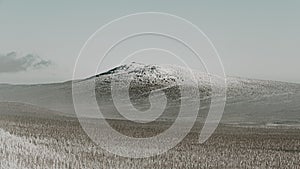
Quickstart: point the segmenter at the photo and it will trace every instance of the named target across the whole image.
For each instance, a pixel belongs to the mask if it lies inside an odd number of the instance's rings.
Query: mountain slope
[[[299,104],[300,98],[300,85],[282,82],[258,80],[234,77],[227,77],[227,101],[225,111],[223,118],[223,123],[250,123],[254,122],[265,123],[279,123],[282,121],[300,121],[300,108]],[[86,90],[94,90],[90,88],[92,83],[96,82],[96,93],[102,97],[107,97],[110,93],[110,82],[113,80],[121,82],[124,76],[132,77],[131,86],[132,104],[138,109],[143,110],[149,108],[149,91],[159,89],[163,87],[177,84],[181,85],[185,75],[181,72],[188,71],[181,67],[170,65],[148,65],[137,63],[131,63],[116,67],[108,71],[86,79],[75,81],[73,83],[81,88],[82,95],[84,95]],[[61,112],[67,115],[71,115],[76,116],[73,105],[72,94],[72,81],[63,83],[36,85],[7,85],[9,84],[0,85],[0,101],[5,102],[14,102],[25,103]],[[199,85],[199,89],[202,99],[209,98],[211,90],[211,85],[219,86],[217,84],[210,84],[210,78],[216,78],[212,75],[200,72],[194,72],[197,81]],[[98,110],[90,109],[89,105],[81,105],[86,106],[87,112],[98,113]],[[111,110],[111,105],[105,105],[107,109]],[[89,94],[88,97],[94,97]],[[135,101],[141,100],[140,103]]]

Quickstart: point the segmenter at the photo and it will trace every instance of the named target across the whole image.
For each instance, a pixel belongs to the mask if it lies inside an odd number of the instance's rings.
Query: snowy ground
[[[275,128],[262,129],[256,128],[244,128],[227,126],[221,125],[213,136],[204,145],[197,142],[198,132],[197,127],[188,135],[184,141],[171,150],[164,154],[154,157],[143,159],[133,159],[114,156],[97,147],[84,133],[75,119],[67,118],[59,120],[40,118],[2,116],[0,122],[0,169],[36,168],[106,168],[192,168],[300,168],[299,164],[300,156],[300,130],[293,129]],[[150,133],[160,129],[158,125],[142,129],[138,126],[132,126],[121,121],[112,121],[112,123],[119,130],[126,133]]]

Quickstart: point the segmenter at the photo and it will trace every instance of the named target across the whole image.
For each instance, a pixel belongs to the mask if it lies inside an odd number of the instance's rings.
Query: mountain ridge
[[[129,72],[132,75],[137,77],[136,79],[137,83],[139,78],[152,80],[161,75],[161,80],[166,79],[172,84],[175,82],[170,79],[180,82],[180,78],[177,73],[182,68],[172,65],[167,66],[163,65],[159,65],[153,68],[153,65],[135,64],[131,67],[127,64],[124,66],[114,68],[106,72],[85,79],[60,83],[27,85],[8,85],[0,86],[0,102],[16,102],[39,106],[40,107],[64,113],[70,115],[76,116],[73,103],[72,94],[72,82],[76,82],[75,85],[79,85],[82,89],[82,93],[84,96],[84,91],[88,90],[90,85],[95,82],[101,85],[97,87],[103,87],[101,84],[108,83],[111,78],[117,78]],[[296,112],[299,112],[300,109],[297,103],[300,96],[300,84],[263,80],[255,80],[246,78],[228,77],[227,75],[227,99],[225,109],[225,118],[239,118],[235,120],[230,119],[230,122],[238,122],[241,118],[246,120],[253,116],[254,119],[261,116],[261,121],[267,116],[276,120],[279,121],[288,115],[285,114],[291,114],[291,117],[297,116]],[[209,76],[202,72],[196,72],[201,87],[205,86],[209,87]],[[278,114],[278,110],[282,110],[282,107],[290,107],[290,109],[284,114]],[[89,110],[89,105],[85,105],[88,111],[96,112],[98,110]],[[203,92],[209,91],[209,88],[202,88]],[[111,88],[103,88],[104,91],[109,91]],[[143,85],[145,81],[142,81],[139,86]],[[93,97],[95,96],[88,95],[88,97]],[[173,73],[173,76],[168,75]]]

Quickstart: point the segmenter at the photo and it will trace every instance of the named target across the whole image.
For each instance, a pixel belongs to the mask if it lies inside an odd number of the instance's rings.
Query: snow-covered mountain
[[[198,87],[194,85],[196,84],[200,85],[198,86],[202,95],[208,96],[211,89],[211,85],[209,75],[204,73],[198,72],[193,72],[194,76],[193,78],[191,70],[187,69],[183,67],[171,65],[155,65],[153,64],[149,65],[138,63],[132,62],[132,63],[119,66],[106,72],[96,75],[88,80],[96,80],[96,85],[100,88],[104,88],[105,84],[109,82],[113,81],[117,83],[122,83],[122,81],[130,81],[130,85],[131,89],[140,89],[135,92],[140,92],[141,89],[151,90],[173,86],[182,85],[189,85]],[[184,80],[190,80],[196,83],[190,84]],[[110,84],[106,87],[110,88]],[[105,93],[105,91],[100,92]],[[109,90],[105,88],[105,90]]]
[[[149,65],[138,63],[132,62],[132,63],[119,66],[106,72],[100,74],[91,78],[96,78],[98,83],[106,82],[114,77],[115,81],[125,74],[131,76],[133,81],[136,85],[140,84],[144,85],[147,84],[166,85],[175,84],[175,83],[180,85],[187,73],[181,73],[190,71],[183,67],[171,65]],[[300,91],[300,85],[298,84],[266,80],[260,80],[237,77],[226,76],[227,88],[227,97],[232,98],[242,97],[251,98],[265,97],[265,96],[285,94],[292,94]],[[195,78],[199,86],[199,89],[204,92],[209,92],[211,88],[211,85],[218,86],[218,84],[212,84],[209,78],[219,78],[217,77],[203,72],[199,72],[192,70]]]
[[[277,123],[282,120],[289,121],[300,121],[300,107],[299,103],[300,99],[300,84],[295,84],[282,82],[250,79],[226,76],[227,86],[227,101],[223,118],[223,122],[233,123],[248,122]],[[182,67],[171,65],[150,65],[138,63],[128,63],[130,64],[121,65],[108,71],[85,79],[73,81],[75,85],[80,87],[83,96],[86,90],[91,90],[91,84],[96,82],[96,93],[101,96],[105,97],[110,94],[110,82],[113,80],[120,83],[124,80],[130,80],[131,93],[133,96],[133,101],[140,99],[146,102],[149,91],[159,89],[168,86],[173,86],[187,84],[183,82],[187,75],[188,70]],[[14,102],[25,103],[61,112],[68,115],[75,115],[74,110],[72,96],[72,81],[61,83],[37,85],[12,85],[6,84],[0,85],[0,102]],[[193,71],[196,79],[201,96],[205,99],[209,98],[212,85],[218,87],[218,84],[210,84],[210,78],[219,78],[215,76],[200,72]],[[130,79],[123,78],[130,77]]]

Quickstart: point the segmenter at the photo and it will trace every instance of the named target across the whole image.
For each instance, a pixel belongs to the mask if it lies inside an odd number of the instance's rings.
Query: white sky
[[[112,20],[125,15],[138,12],[153,11],[165,12],[180,16],[189,20],[195,24],[206,33],[215,45],[220,54],[227,75],[239,76],[252,78],[267,79],[300,83],[299,69],[300,57],[300,52],[299,48],[300,40],[300,1],[262,1],[258,0],[250,1],[211,1],[207,2],[195,1],[190,2],[169,0],[161,1],[110,1],[106,2],[96,1],[63,1],[54,0],[45,2],[36,0],[21,1],[15,0],[0,0],[0,56],[16,51],[20,57],[29,54],[37,55],[46,60],[51,60],[54,64],[47,68],[8,73],[0,73],[0,83],[41,83],[62,81],[71,79],[74,65],[80,49],[90,35],[103,25]]]

